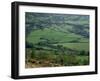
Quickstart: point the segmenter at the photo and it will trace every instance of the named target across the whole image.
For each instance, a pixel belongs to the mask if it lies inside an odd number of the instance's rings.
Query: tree
[[[85,55],[86,54],[84,50],[82,52],[81,50],[79,55]]]
[[[26,48],[33,48],[35,46],[33,44],[26,41]]]
[[[31,58],[35,58],[35,49],[34,48],[30,49],[32,50],[31,54]]]

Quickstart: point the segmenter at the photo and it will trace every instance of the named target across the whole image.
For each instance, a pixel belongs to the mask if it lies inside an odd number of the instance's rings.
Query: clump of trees
[[[79,55],[88,56],[89,56],[89,51],[85,51],[83,50],[79,52]]]

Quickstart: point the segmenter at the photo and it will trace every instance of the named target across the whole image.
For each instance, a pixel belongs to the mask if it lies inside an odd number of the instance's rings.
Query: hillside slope
[[[26,68],[44,67],[50,67],[63,66],[67,66],[84,65],[88,65],[89,63],[89,16],[87,15],[64,14],[60,14],[42,13],[34,13],[26,12],[25,18],[26,38]]]

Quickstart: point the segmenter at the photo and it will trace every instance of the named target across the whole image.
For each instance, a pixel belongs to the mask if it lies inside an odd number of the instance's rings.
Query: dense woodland
[[[25,20],[26,36],[26,43],[25,41],[26,47],[26,54],[25,59],[26,57],[25,64],[26,62],[25,67],[27,68],[44,67],[49,67],[66,66],[76,66],[85,65],[89,65],[89,16],[87,15],[79,15],[67,14],[63,14],[45,13],[36,13],[26,12],[25,16]]]

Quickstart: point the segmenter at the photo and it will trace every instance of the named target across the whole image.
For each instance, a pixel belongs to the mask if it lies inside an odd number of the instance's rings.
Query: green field
[[[65,46],[63,47],[67,47],[71,49],[82,51],[83,50],[88,51],[89,49],[89,44],[87,43],[60,43],[58,44]]]
[[[82,36],[74,34],[75,33],[67,33],[67,34],[63,32],[56,31],[49,28],[48,29],[46,28],[42,30],[37,30],[30,33],[26,40],[34,44],[38,42],[40,39],[42,37],[46,39],[46,38],[52,41],[66,42],[67,42],[71,41],[76,40],[80,42],[88,42],[88,39],[87,38],[83,38]]]
[[[45,67],[50,67],[67,66],[76,66],[85,65],[89,65],[89,16],[83,15],[73,15],[67,14],[69,15],[60,14],[56,14],[38,13],[28,13],[27,11],[26,15],[26,19],[25,23],[26,27],[26,62],[25,67],[28,68]]]

